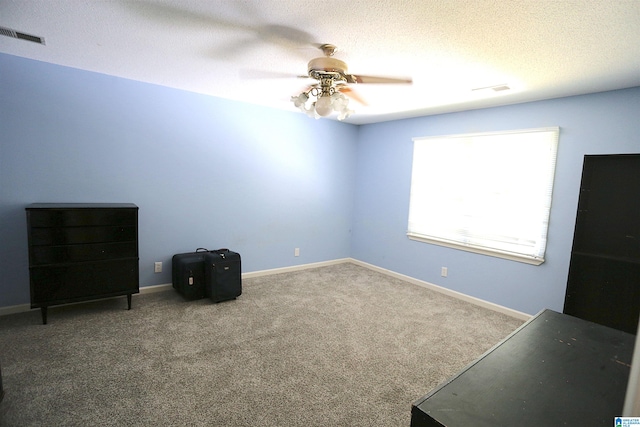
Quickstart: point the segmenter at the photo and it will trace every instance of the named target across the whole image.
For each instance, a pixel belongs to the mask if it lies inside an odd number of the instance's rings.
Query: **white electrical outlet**
[[[161,273],[162,271],[162,262],[155,262],[154,265],[154,272],[157,273]]]
[[[300,255],[300,248],[295,248],[294,251],[294,256],[297,257]]]
[[[441,267],[441,276],[443,277],[447,277],[448,273],[448,268],[446,267]]]

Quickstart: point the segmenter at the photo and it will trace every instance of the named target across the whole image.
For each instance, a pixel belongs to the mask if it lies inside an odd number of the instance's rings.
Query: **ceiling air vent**
[[[496,92],[508,90],[510,90],[510,87],[506,84],[502,84],[498,85],[484,87],[471,89],[473,90],[472,91],[492,90]]]
[[[33,42],[38,43],[44,45],[45,42],[43,37],[36,36],[24,33],[8,28],[4,27],[0,27],[0,35],[11,37],[19,39]]]

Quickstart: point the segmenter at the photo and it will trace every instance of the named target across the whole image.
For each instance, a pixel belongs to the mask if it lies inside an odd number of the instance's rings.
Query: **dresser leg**
[[[127,296],[128,310],[132,309],[131,308],[132,302],[132,294],[128,294]]]
[[[1,367],[0,370],[0,403],[3,399],[5,394],[2,383],[2,376]]]
[[[47,324],[47,307],[45,306],[46,307],[41,307],[41,311],[42,321],[43,325]]]

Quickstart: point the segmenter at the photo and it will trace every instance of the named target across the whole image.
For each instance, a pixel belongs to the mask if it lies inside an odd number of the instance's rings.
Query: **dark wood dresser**
[[[49,306],[117,296],[127,295],[128,308],[131,309],[131,295],[139,292],[138,223],[138,208],[135,204],[81,203],[36,203],[26,207],[28,234],[31,308],[41,308],[43,325],[47,323],[47,310]]]

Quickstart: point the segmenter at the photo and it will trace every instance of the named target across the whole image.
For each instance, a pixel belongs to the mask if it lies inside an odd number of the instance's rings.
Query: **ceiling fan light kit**
[[[319,85],[314,85],[308,90],[303,92],[296,96],[290,97],[294,105],[309,116],[317,119],[331,115],[334,111],[338,113],[338,120],[342,121],[350,116],[354,112],[348,108],[349,99],[330,83],[325,82],[323,87],[322,81]]]
[[[363,103],[360,97],[346,85],[360,83],[412,83],[412,79],[401,79],[382,77],[354,75],[348,74],[347,64],[343,61],[331,57],[337,48],[333,45],[329,44],[324,44],[319,47],[326,56],[312,59],[308,64],[308,77],[319,81],[298,95],[290,97],[294,105],[309,116],[314,118],[327,117],[334,112],[338,113],[338,120],[342,121],[350,116],[355,111],[348,109],[349,100],[345,94],[357,101]]]

